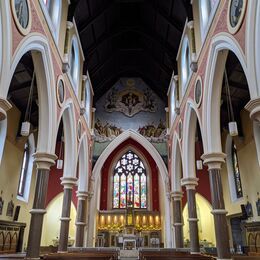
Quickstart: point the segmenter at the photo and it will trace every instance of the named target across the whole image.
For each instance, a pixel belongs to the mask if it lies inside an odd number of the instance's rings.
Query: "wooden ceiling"
[[[190,0],[80,0],[71,2],[69,14],[69,19],[75,18],[86,61],[84,67],[84,73],[88,70],[90,75],[95,95],[95,101],[99,99],[120,77],[141,77],[166,103],[167,99],[167,92],[173,70],[176,70],[176,57],[179,45],[186,19],[192,19]]]

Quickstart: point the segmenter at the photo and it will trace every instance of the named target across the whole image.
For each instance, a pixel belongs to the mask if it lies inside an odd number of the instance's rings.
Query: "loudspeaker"
[[[19,214],[20,210],[20,206],[16,206],[15,211],[15,212],[14,216],[13,221],[18,221]]]
[[[241,204],[240,207],[241,205],[242,219],[247,219],[248,217],[246,209],[245,205],[246,206],[245,204]]]

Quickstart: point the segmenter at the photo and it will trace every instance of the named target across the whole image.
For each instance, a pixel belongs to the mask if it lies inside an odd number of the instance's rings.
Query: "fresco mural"
[[[166,141],[165,110],[165,104],[145,83],[141,78],[122,78],[112,87],[113,88],[102,96],[96,104],[97,111],[95,116],[96,120],[94,129],[95,133],[95,141],[99,143],[110,142],[124,131],[130,129],[137,131],[144,136],[150,141],[154,143],[162,143]]]

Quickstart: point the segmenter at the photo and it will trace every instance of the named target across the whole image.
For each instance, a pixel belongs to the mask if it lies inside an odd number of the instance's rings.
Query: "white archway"
[[[144,147],[154,160],[158,167],[163,186],[163,191],[160,193],[163,194],[163,198],[165,203],[165,210],[162,214],[164,213],[165,220],[163,229],[164,227],[165,236],[164,241],[166,247],[170,247],[172,242],[171,232],[170,225],[170,204],[166,193],[168,192],[166,185],[169,181],[168,176],[168,172],[166,166],[163,161],[160,155],[154,146],[144,137],[138,133],[132,130],[127,130],[121,134],[110,143],[105,149],[98,159],[95,165],[92,174],[92,178],[93,176],[95,182],[94,185],[94,191],[100,190],[98,185],[100,180],[101,171],[104,164],[106,160],[109,156],[120,144],[129,139],[133,139]],[[94,192],[94,195],[91,201],[90,207],[90,211],[93,214],[90,214],[89,227],[88,246],[93,246],[95,236],[94,231],[95,233],[97,202],[98,204],[98,192]]]
[[[183,167],[182,163],[183,165],[181,150],[180,144],[177,133],[175,131],[173,139],[172,156],[172,162],[171,160],[172,166],[172,170],[171,183],[172,191],[182,191],[181,182]]]
[[[37,86],[39,101],[39,130],[38,137],[37,152],[44,152],[53,154],[55,151],[55,141],[56,117],[56,91],[54,87],[55,86],[55,82],[52,58],[51,57],[51,53],[47,39],[41,35],[37,33],[33,33],[28,35],[21,41],[16,50],[13,57],[10,68],[7,73],[7,77],[5,79],[2,83],[0,90],[0,97],[7,98],[8,92],[13,75],[17,66],[23,55],[29,51],[31,51],[32,55],[36,78],[37,82]]]
[[[55,141],[57,138],[58,130],[61,120],[63,121],[64,141],[65,146],[64,159],[64,164],[63,177],[76,178],[77,155],[77,142],[76,125],[75,112],[73,103],[72,99],[68,99],[63,106],[59,116],[58,124],[56,130],[56,137]]]
[[[234,37],[226,33],[222,33],[215,36],[212,40],[212,42],[208,57],[207,66],[204,83],[205,88],[204,89],[203,101],[202,128],[202,132],[206,139],[205,139],[204,153],[222,152],[220,130],[220,107],[223,75],[225,67],[228,51],[232,51],[238,59],[244,71],[249,87],[250,97],[255,97],[257,94],[257,89],[254,83],[254,81],[249,78],[248,68],[247,68],[245,56],[241,48],[237,42]]]
[[[196,178],[195,159],[195,140],[197,128],[197,121],[198,121],[201,133],[202,139],[204,138],[202,125],[200,117],[196,106],[191,99],[189,99],[186,104],[184,119],[183,130],[184,128],[183,137],[183,177],[186,178],[190,178],[188,177]],[[203,147],[204,145],[204,140],[202,140],[203,142]]]
[[[79,174],[78,187],[78,191],[83,192],[87,192],[88,190],[89,171],[89,157],[87,141],[88,140],[85,131],[80,139],[78,152]]]
[[[11,18],[11,14],[10,5],[8,1],[0,1],[0,89],[4,88],[9,72],[11,62],[12,52],[12,35]],[[5,97],[1,95],[0,95],[0,97]]]

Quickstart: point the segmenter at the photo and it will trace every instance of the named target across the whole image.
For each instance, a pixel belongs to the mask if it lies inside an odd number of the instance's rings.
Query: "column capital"
[[[92,196],[93,198],[94,192],[87,192],[88,196],[88,200],[91,200]]]
[[[225,154],[221,152],[213,152],[211,153],[206,153],[201,156],[201,160],[202,159],[204,164],[208,166],[208,170],[214,169],[218,170],[222,169],[221,168],[222,163],[225,163],[226,154]]]
[[[72,189],[75,184],[76,186],[77,178],[71,177],[65,177],[67,176],[59,178],[61,179],[61,185],[65,186],[64,187],[64,189]]]
[[[53,154],[42,152],[37,152],[33,154],[34,162],[35,163],[38,170],[41,169],[46,170],[50,170],[50,167],[55,164],[55,159],[56,161],[57,157],[55,154]]]
[[[196,189],[194,188],[198,185],[198,181],[199,179],[195,177],[189,177],[181,179],[181,185],[186,187],[186,189]]]
[[[260,122],[260,97],[256,97],[258,98],[251,99],[246,105],[245,108],[250,114],[250,118],[253,120]]]
[[[1,97],[0,98],[0,121],[4,120],[5,118],[6,120],[7,115],[6,113],[8,110],[12,108],[12,106],[5,98]]]
[[[181,191],[175,191],[171,192],[171,197],[174,201],[181,200],[183,196],[183,192]]]
[[[79,200],[82,199],[80,200],[85,200],[88,196],[88,192],[84,191],[77,191],[76,194],[77,192],[77,196]]]

